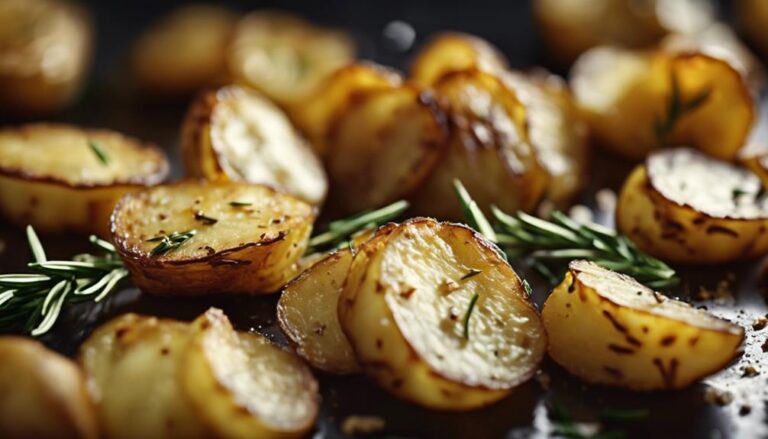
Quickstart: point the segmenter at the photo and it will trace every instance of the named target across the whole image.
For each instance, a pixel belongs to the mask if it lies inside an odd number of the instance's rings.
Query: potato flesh
[[[756,176],[731,164],[710,159],[692,150],[678,149],[652,154],[646,164],[635,169],[626,180],[619,195],[617,210],[617,227],[641,249],[665,261],[685,263],[716,264],[755,257],[768,252],[768,210],[764,197],[759,196],[760,182]]]
[[[305,250],[315,216],[314,208],[299,200],[263,186],[238,183],[193,182],[189,181],[155,188],[126,197],[116,208],[112,218],[112,236],[120,254],[138,286],[148,291],[163,294],[202,294],[222,292],[241,293],[274,292],[293,276],[296,263]],[[150,252],[161,243],[150,239],[194,230],[198,233],[172,251],[152,256]],[[242,207],[231,203],[246,203]]]
[[[72,361],[48,350],[38,343],[24,338],[9,336],[0,337],[0,390],[0,436],[8,439],[37,438],[41,439],[66,438],[77,438],[90,439],[98,437],[98,429],[95,411],[87,395],[84,376]]]
[[[509,390],[529,378],[539,365],[546,343],[537,313],[529,303],[519,278],[482,239],[464,227],[423,219],[410,221],[389,232],[391,236],[375,238],[362,246],[355,258],[339,302],[340,321],[364,369],[388,390],[401,397],[428,407],[459,410],[470,409],[493,402],[508,394]],[[468,323],[468,339],[463,337],[463,319],[473,294],[480,296]],[[481,270],[478,274],[462,279],[472,270]]]
[[[358,372],[360,369],[350,345],[340,326],[337,310],[338,299],[350,268],[353,257],[352,250],[343,249],[330,254],[312,266],[305,272],[286,286],[282,293],[277,306],[277,314],[281,329],[296,347],[297,353],[308,361],[312,366],[332,373],[345,374]]]
[[[633,279],[610,271],[586,261],[573,261],[565,279],[549,296],[542,311],[542,317],[549,339],[549,354],[560,365],[578,377],[590,383],[624,387],[636,390],[655,390],[683,388],[725,367],[736,355],[744,336],[742,328],[682,302],[667,298],[641,285]]]
[[[105,436],[111,438],[162,437],[167,438],[198,438],[207,437],[206,431],[180,387],[179,363],[189,341],[189,332],[185,324],[129,314],[116,319],[98,329],[81,347],[81,361],[89,377],[89,389],[92,397],[97,404],[100,421]]]
[[[416,56],[410,68],[410,78],[426,86],[434,85],[444,76],[450,72],[471,69],[476,69],[493,73],[505,70],[508,63],[504,56],[492,45],[483,39],[467,34],[455,32],[447,32],[435,36]]]
[[[317,414],[317,384],[301,361],[269,343],[266,339],[256,334],[237,334],[220,311],[210,310],[193,323],[194,335],[184,363],[182,382],[198,412],[220,438],[276,438],[301,437],[311,426]]]

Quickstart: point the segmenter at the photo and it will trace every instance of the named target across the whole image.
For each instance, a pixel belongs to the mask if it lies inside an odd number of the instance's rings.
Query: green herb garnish
[[[664,143],[667,137],[674,129],[681,117],[690,112],[698,108],[706,102],[711,94],[712,90],[711,88],[704,89],[687,101],[682,98],[678,79],[674,71],[670,72],[671,87],[671,91],[667,106],[665,115],[657,118],[654,123],[654,131],[659,143]]]
[[[159,242],[157,246],[150,251],[150,256],[157,256],[174,251],[194,236],[196,235],[197,231],[193,229],[186,232],[175,232],[169,235],[164,235],[148,239],[147,242]]]
[[[475,293],[470,300],[467,310],[463,318],[462,325],[463,323],[463,335],[464,339],[469,340],[469,321],[472,314],[474,310],[476,303],[479,298],[479,294]]]
[[[204,215],[202,211],[197,211],[194,215],[195,220],[199,221],[205,225],[213,225],[217,223],[218,219],[214,218]]]
[[[236,201],[232,201],[228,203],[230,204],[229,205],[233,207],[245,207],[250,206],[254,203],[250,202]]]
[[[625,431],[616,429],[601,431],[595,434],[587,435],[579,431],[572,417],[562,405],[554,403],[551,410],[552,418],[558,425],[551,434],[556,437],[562,437],[576,439],[618,439],[627,437]],[[612,410],[617,413],[623,410]],[[601,411],[606,412],[611,409]]]
[[[92,140],[88,140],[88,145],[91,150],[101,163],[106,166],[110,163],[107,155],[103,149],[99,145],[99,144]]]
[[[470,269],[470,271],[461,277],[460,280],[466,280],[471,278],[481,273],[483,271],[472,268],[474,269]]]
[[[86,301],[101,302],[128,273],[111,244],[94,236],[90,236],[90,242],[105,253],[102,257],[89,254],[76,255],[72,260],[48,260],[45,252],[33,228],[29,225],[26,230],[28,241],[34,260],[27,264],[30,273],[0,275],[0,331],[22,331],[33,336],[43,335],[51,329],[65,306]]]

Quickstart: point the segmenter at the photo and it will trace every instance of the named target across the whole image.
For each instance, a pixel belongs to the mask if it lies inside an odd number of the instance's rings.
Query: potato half
[[[29,116],[52,112],[61,109],[71,103],[77,96],[84,82],[90,64],[93,29],[91,19],[84,9],[69,2],[53,0],[5,0],[0,3],[0,112],[16,116]]]
[[[195,412],[193,406],[181,389],[180,380],[180,362],[190,341],[190,332],[187,324],[179,322],[129,314],[114,319],[98,328],[82,345],[80,351],[80,361],[88,376],[88,384],[91,397],[97,406],[102,432],[106,438],[200,438],[209,437],[206,429]]]
[[[653,150],[665,146],[687,145],[718,158],[733,159],[746,140],[754,120],[754,101],[744,77],[728,63],[720,59],[699,53],[676,54],[661,51],[649,52],[631,51],[608,47],[601,47],[590,50],[580,57],[571,71],[571,86],[578,105],[584,112],[595,140],[604,147],[629,158],[640,159]]]
[[[298,354],[304,358],[314,367],[331,373],[344,374],[359,372],[360,368],[349,343],[341,328],[338,318],[337,307],[338,300],[354,256],[350,249],[342,249],[332,253],[313,265],[286,286],[283,291],[277,305],[277,318],[282,330],[294,345]]]
[[[50,124],[33,124],[0,130],[0,213],[10,221],[20,226],[31,224],[39,231],[50,233],[69,231],[107,235],[110,212],[122,195],[160,182],[166,177],[169,167],[165,156],[155,147],[117,133],[105,130],[82,129],[74,126]]]
[[[358,95],[339,115],[330,129],[328,138],[329,146],[326,162],[334,199],[344,211],[354,212],[379,207],[411,195],[428,176],[445,148],[448,134],[444,115],[430,93],[415,86],[404,85],[387,89],[374,90]]]
[[[264,186],[230,182],[185,181],[177,184],[160,186],[124,197],[114,210],[111,221],[112,239],[136,285],[147,292],[165,295],[193,295],[223,293],[239,293],[250,294],[275,292],[294,275],[296,262],[304,253],[315,216],[315,208],[304,202]]]
[[[228,9],[217,5],[191,4],[178,7],[152,25],[135,43],[132,52],[132,64],[135,77],[141,87],[150,92],[161,95],[189,95],[200,89],[223,81],[226,75],[226,52],[233,29],[237,21],[237,15]]]
[[[210,425],[217,438],[281,438],[302,437],[312,426],[317,415],[319,402],[318,385],[308,369],[299,358],[273,345],[265,337],[252,333],[236,333],[221,311],[212,308],[194,322],[192,340],[182,367],[182,384],[202,419]]]
[[[433,85],[449,72],[473,69],[495,73],[508,69],[508,63],[503,54],[494,46],[484,39],[471,35],[458,32],[445,32],[433,36],[430,40],[416,55],[410,67],[409,77],[416,82],[425,86]]]
[[[617,208],[617,226],[641,249],[665,261],[682,263],[715,264],[756,257],[768,253],[768,201],[764,195],[759,178],[744,168],[708,157],[691,149],[679,148],[655,153],[649,156],[644,164],[636,168],[626,180],[620,193]]]
[[[737,16],[743,29],[750,41],[754,43],[764,56],[768,55],[768,3],[762,0],[738,0],[735,2],[736,8]]]
[[[680,389],[687,386],[726,367],[737,355],[744,336],[743,328],[677,300],[673,300],[645,287],[630,277],[610,271],[588,261],[572,261],[564,281],[552,291],[543,307],[542,317],[549,339],[549,355],[562,367],[586,382],[644,390]]]
[[[31,438],[44,439],[94,439],[98,437],[98,427],[94,408],[88,396],[83,372],[70,360],[49,350],[38,342],[27,338],[3,335],[0,339],[0,411],[0,436],[7,439],[27,439]]]
[[[538,315],[531,303],[520,279],[490,243],[472,230],[460,225],[438,222],[431,219],[414,219],[385,231],[361,246],[355,257],[338,303],[340,322],[363,368],[386,389],[400,397],[427,407],[454,410],[468,410],[489,404],[509,394],[512,389],[532,376],[537,369],[546,347],[546,338]]]
[[[183,160],[188,174],[195,177],[241,181],[268,185],[317,205],[322,203],[327,192],[328,184],[322,165],[307,142],[296,130],[281,109],[256,92],[236,86],[228,86],[201,94],[190,108],[183,124],[182,133]]]
[[[302,105],[304,100],[317,89],[324,80],[337,69],[352,61],[355,55],[356,49],[354,42],[347,34],[337,30],[321,27],[289,13],[275,10],[262,10],[253,12],[242,18],[235,28],[227,59],[229,69],[235,80],[257,89],[279,104],[284,106]]]
[[[545,192],[549,179],[547,171],[540,162],[536,149],[529,140],[526,128],[526,109],[512,89],[496,76],[477,70],[466,70],[447,74],[434,86],[437,97],[446,108],[450,129],[450,135],[448,147],[424,185],[420,189],[413,205],[418,212],[443,219],[461,219],[463,214],[461,206],[453,191],[453,180],[459,177],[482,209],[487,209],[492,203],[507,211],[530,210],[536,206]]]

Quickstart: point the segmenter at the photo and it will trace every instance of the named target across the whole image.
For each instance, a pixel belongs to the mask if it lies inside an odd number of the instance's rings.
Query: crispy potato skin
[[[297,353],[315,367],[328,372],[339,374],[358,373],[360,369],[351,347],[342,330],[338,319],[337,308],[338,298],[341,292],[352,262],[353,254],[350,249],[342,249],[332,253],[313,265],[285,287],[277,304],[277,318],[283,332],[293,344]]]
[[[27,338],[3,335],[0,339],[0,419],[0,436],[9,439],[46,439],[71,438],[94,439],[98,437],[98,427],[94,408],[87,395],[84,376],[80,369],[70,360],[45,348],[42,344]]]
[[[409,77],[414,81],[425,86],[431,86],[438,82],[442,77],[451,72],[472,69],[494,73],[508,69],[508,62],[502,53],[495,47],[487,41],[469,34],[457,32],[445,32],[436,35],[417,53],[410,67]]]
[[[535,371],[545,349],[546,341],[535,310],[530,304],[520,281],[511,269],[479,235],[462,226],[436,222],[430,219],[412,219],[401,225],[382,230],[372,239],[361,246],[355,257],[338,303],[340,322],[364,370],[386,389],[398,396],[426,407],[449,410],[468,410],[492,403],[509,394],[512,388],[529,378]],[[395,272],[403,272],[402,267],[386,266],[403,255],[386,252],[387,248],[424,234],[439,234],[444,243],[426,251],[442,254],[440,245],[452,246],[459,260],[446,263],[478,267],[495,280],[506,279],[509,283],[493,284],[506,287],[495,291],[499,296],[484,298],[489,301],[500,300],[489,306],[509,307],[502,314],[514,309],[520,319],[527,319],[531,326],[522,348],[526,359],[515,365],[516,370],[498,381],[493,373],[483,369],[492,368],[493,359],[484,358],[486,354],[499,360],[489,349],[493,349],[494,341],[462,341],[460,323],[447,317],[436,327],[432,327],[434,317],[425,314],[445,312],[452,315],[450,292],[436,300],[451,310],[435,304],[441,311],[421,309],[420,314],[428,326],[414,323],[417,318],[406,316],[408,305],[400,302],[415,299],[416,295],[442,294],[408,287],[406,278],[387,278]],[[480,343],[472,370],[464,369],[461,350],[470,348],[475,343]],[[470,328],[475,337],[482,337],[495,330],[485,326],[485,318],[477,314]],[[453,277],[448,272],[425,276],[433,282]],[[436,354],[430,350],[438,345],[457,350]],[[505,348],[512,349],[520,339],[504,339]],[[411,257],[407,262],[411,267],[419,262]],[[439,362],[442,354],[449,366]],[[435,269],[431,262],[424,261],[431,270]],[[405,288],[397,292],[392,288]]]
[[[60,233],[71,231],[108,236],[109,217],[118,200],[124,195],[161,182],[168,174],[169,166],[165,157],[155,146],[106,130],[83,129],[72,126],[56,124],[32,124],[0,130],[0,213],[9,221],[19,226],[33,225],[37,230],[46,233]],[[109,165],[102,164],[88,146],[89,141],[97,142],[109,157]]]
[[[126,195],[114,210],[111,220],[112,239],[135,284],[143,290],[154,294],[167,295],[197,295],[223,293],[246,294],[273,293],[295,275],[296,263],[304,252],[316,213],[313,207],[302,201],[264,186],[230,182],[185,181],[171,185],[159,186],[148,191]],[[158,243],[146,241],[154,237],[175,232],[182,233],[192,229],[199,233],[178,250],[154,257],[149,253]],[[199,212],[218,221],[214,224],[206,224],[196,220]],[[236,207],[228,203],[245,199],[252,202],[252,206]]]
[[[596,142],[607,149],[630,159],[641,159],[653,150],[666,146],[686,145],[700,150],[714,157],[729,160],[733,159],[745,142],[754,121],[754,101],[744,77],[727,62],[701,53],[635,52],[614,48],[600,47],[591,50],[580,57],[571,71],[571,84],[577,103],[584,113]],[[679,116],[671,126],[660,131],[659,124],[669,120],[670,104],[673,94],[673,76],[679,85],[679,95],[682,101],[690,102],[703,93],[710,92],[701,104]]]
[[[764,56],[768,53],[768,4],[760,0],[739,0],[735,2],[737,15],[743,29],[752,43],[755,44]]]
[[[641,165],[632,172],[625,182],[619,195],[617,209],[617,228],[626,235],[643,251],[669,262],[700,264],[718,264],[757,257],[768,252],[768,219],[762,218],[749,219],[739,218],[715,217],[699,211],[689,205],[682,205],[667,198],[657,190],[649,179],[645,166]]]
[[[15,116],[38,116],[59,110],[70,104],[78,95],[86,78],[91,58],[93,31],[92,19],[85,9],[69,2],[53,0],[6,0],[0,6],[0,48],[0,113],[11,113]],[[46,56],[56,50],[57,57]],[[35,24],[43,22],[43,27]]]
[[[667,298],[644,287],[632,279],[606,270],[584,261],[571,262],[571,267],[562,283],[552,291],[543,307],[542,317],[549,339],[549,355],[561,366],[581,379],[594,384],[601,384],[645,391],[683,388],[725,367],[733,360],[744,337],[744,332],[740,327],[692,308],[687,304]],[[631,306],[616,297],[616,290],[625,290],[625,294],[645,302],[643,306]],[[705,319],[705,324],[695,324],[695,319]],[[655,306],[666,311],[654,311]]]

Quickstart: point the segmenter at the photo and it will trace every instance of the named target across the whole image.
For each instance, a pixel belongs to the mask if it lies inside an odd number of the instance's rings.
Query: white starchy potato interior
[[[571,71],[571,88],[577,101],[584,107],[596,112],[606,112],[636,84],[645,78],[650,68],[649,58],[642,55],[642,52],[635,52],[614,47],[598,47],[588,51],[578,58]]]
[[[75,186],[104,186],[123,183],[144,184],[156,184],[165,177],[168,165],[163,155],[156,148],[143,145],[137,141],[117,133],[104,130],[86,130],[70,126],[51,124],[33,124],[14,129],[7,129],[0,131],[0,173],[18,175],[24,178],[49,180]],[[88,142],[93,142],[106,156],[106,165],[98,156]]]
[[[177,233],[184,233],[194,229],[197,233],[174,251],[159,255],[154,259],[191,260],[211,255],[215,252],[282,239],[297,230],[305,231],[307,222],[314,220],[314,208],[306,203],[263,186],[238,183],[190,182],[161,186],[124,198],[115,210],[112,227],[114,237],[122,249],[134,255],[147,255],[160,243],[149,239]],[[210,225],[201,215],[216,222]],[[232,203],[247,203],[243,207]],[[294,243],[297,247],[306,243]]]
[[[212,144],[218,158],[219,164],[230,178],[255,183],[267,184],[316,204],[323,200],[327,191],[327,183],[323,168],[307,141],[298,133],[282,110],[263,97],[251,91],[236,87],[229,87],[217,93],[218,102],[213,111],[210,135]]]
[[[768,217],[768,199],[760,195],[762,186],[759,178],[748,170],[727,162],[711,158],[695,150],[683,148],[657,152],[649,156],[646,163],[648,176],[653,187],[666,198],[680,205],[686,205],[714,217],[727,218],[755,219]]]
[[[391,238],[381,256],[381,273],[380,282],[384,289],[385,300],[400,331],[412,348],[432,369],[445,378],[471,386],[483,386],[491,389],[508,388],[527,379],[538,362],[544,348],[544,336],[537,313],[521,294],[519,280],[511,269],[496,257],[493,261],[487,254],[489,249],[462,238],[461,226],[445,225],[425,227],[409,224]],[[468,340],[463,337],[463,320],[469,308],[469,304],[476,293],[478,298],[468,323]],[[463,279],[473,270],[481,270],[479,274]]]

